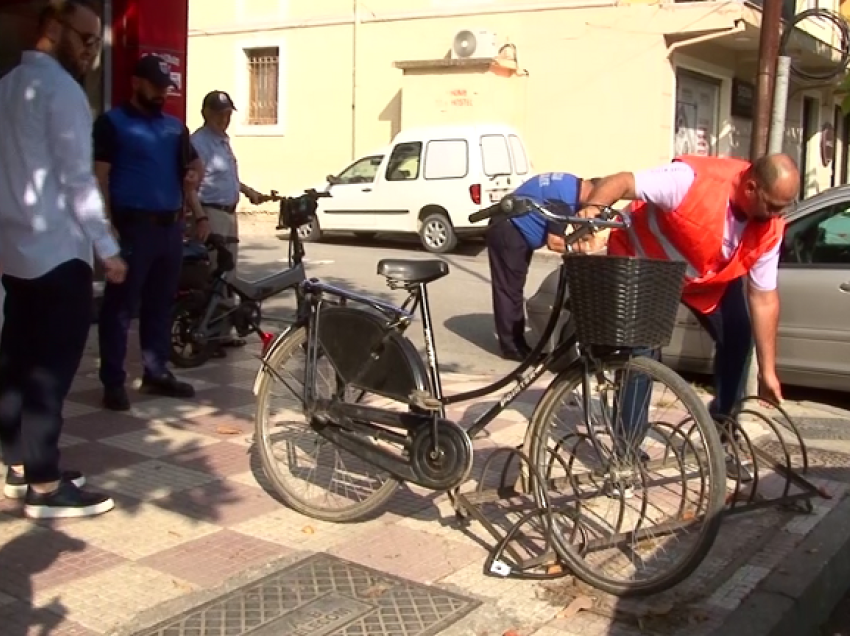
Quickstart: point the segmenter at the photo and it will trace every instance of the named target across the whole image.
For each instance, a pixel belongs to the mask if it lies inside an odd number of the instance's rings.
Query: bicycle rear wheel
[[[544,483],[532,484],[532,493],[542,502],[544,493],[553,508],[551,538],[556,552],[579,579],[594,587],[619,597],[654,594],[680,583],[696,569],[711,548],[719,530],[726,489],[724,455],[717,428],[697,393],[675,371],[648,357],[602,361],[600,372],[588,379],[591,410],[589,419],[584,415],[583,374],[580,367],[569,368],[552,382],[535,410],[525,441],[532,462],[544,477]]]
[[[275,372],[265,370],[258,387],[255,420],[255,438],[264,472],[274,490],[287,505],[304,515],[331,522],[347,522],[360,520],[378,509],[392,496],[399,484],[397,479],[334,445],[314,431],[306,417],[302,399],[307,360],[306,353],[307,331],[302,328],[292,332],[266,362]],[[321,355],[317,361],[316,380],[318,397],[327,399],[340,391],[338,379],[326,357]],[[275,409],[272,405],[272,391],[277,388],[283,392],[281,405]],[[354,401],[363,393],[345,389],[345,398]]]

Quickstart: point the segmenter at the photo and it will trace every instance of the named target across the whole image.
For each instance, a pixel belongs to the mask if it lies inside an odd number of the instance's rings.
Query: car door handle
[[[371,192],[372,190],[372,188],[363,188],[362,191],[365,192]]]
[[[850,293],[850,281],[845,281],[847,282],[844,282],[839,285],[839,289],[841,292]]]

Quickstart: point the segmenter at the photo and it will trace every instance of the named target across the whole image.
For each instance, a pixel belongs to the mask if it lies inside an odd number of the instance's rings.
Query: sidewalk
[[[115,495],[117,510],[96,519],[38,523],[23,519],[19,503],[0,499],[0,635],[102,636],[108,634],[151,634],[175,636],[242,635],[273,612],[292,612],[290,624],[255,632],[263,636],[361,634],[430,634],[498,636],[512,630],[521,635],[560,636],[633,635],[643,628],[662,634],[712,634],[737,617],[735,610],[760,586],[787,567],[834,516],[840,515],[850,479],[850,443],[840,441],[847,414],[813,405],[791,406],[794,416],[814,418],[809,430],[831,430],[830,447],[812,450],[813,479],[835,497],[815,500],[815,513],[808,516],[774,508],[727,518],[714,549],[696,574],[678,588],[651,600],[622,602],[577,585],[569,577],[545,583],[484,576],[482,538],[493,543],[476,523],[466,531],[457,527],[447,499],[419,489],[401,488],[380,517],[358,524],[337,525],[310,520],[284,507],[261,487],[251,458],[254,400],[251,389],[258,364],[249,350],[232,352],[228,359],[180,375],[195,384],[198,396],[190,402],[135,395],[130,414],[102,412],[93,352],[86,358],[67,406],[63,453],[65,466],[85,471],[92,485]],[[518,444],[543,385],[533,387],[489,428],[490,436],[475,445],[482,450]],[[487,379],[450,374],[443,388],[450,394],[485,384]],[[169,629],[150,627],[203,603],[209,604]],[[480,402],[449,413],[449,417],[467,422],[485,406]]]

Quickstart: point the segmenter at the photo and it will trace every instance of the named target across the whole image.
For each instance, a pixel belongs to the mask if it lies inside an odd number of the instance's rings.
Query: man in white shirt
[[[639,256],[684,261],[688,269],[683,300],[715,341],[715,397],[708,409],[720,423],[732,414],[741,395],[750,349],[754,342],[759,370],[759,395],[779,403],[783,397],[776,369],[776,340],[779,315],[778,266],[784,228],[783,212],[797,198],[801,176],[791,156],[775,153],[751,163],[732,158],[680,156],[672,163],[636,173],[624,172],[604,178],[591,194],[588,208],[610,205],[621,199],[634,200],[631,232],[613,231],[608,246],[609,254]],[[727,460],[727,474],[745,482],[752,476],[730,456]],[[630,399],[628,387],[624,403]]]
[[[4,490],[6,497],[23,498],[25,515],[35,518],[84,517],[112,510],[114,502],[105,495],[81,490],[85,478],[78,472],[60,472],[58,444],[63,423],[62,408],[84,352],[92,317],[92,248],[102,262],[108,281],[121,282],[126,270],[104,214],[104,205],[92,170],[91,115],[89,103],[77,79],[87,72],[101,44],[101,21],[87,0],[52,0],[40,16],[39,36],[34,50],[25,52],[21,64],[0,81],[0,204],[0,261],[6,293],[4,326],[0,340],[0,437],[8,470]]]

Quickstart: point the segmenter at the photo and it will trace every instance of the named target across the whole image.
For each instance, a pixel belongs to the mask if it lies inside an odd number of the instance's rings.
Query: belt
[[[229,214],[234,214],[236,210],[236,204],[228,206],[220,204],[214,203],[203,203],[202,201],[201,206],[206,207],[222,211]]]
[[[184,214],[183,210],[171,210],[153,211],[130,208],[117,208],[113,210],[113,219],[119,223],[126,222],[144,222],[162,226],[169,226],[175,224],[183,218]]]

